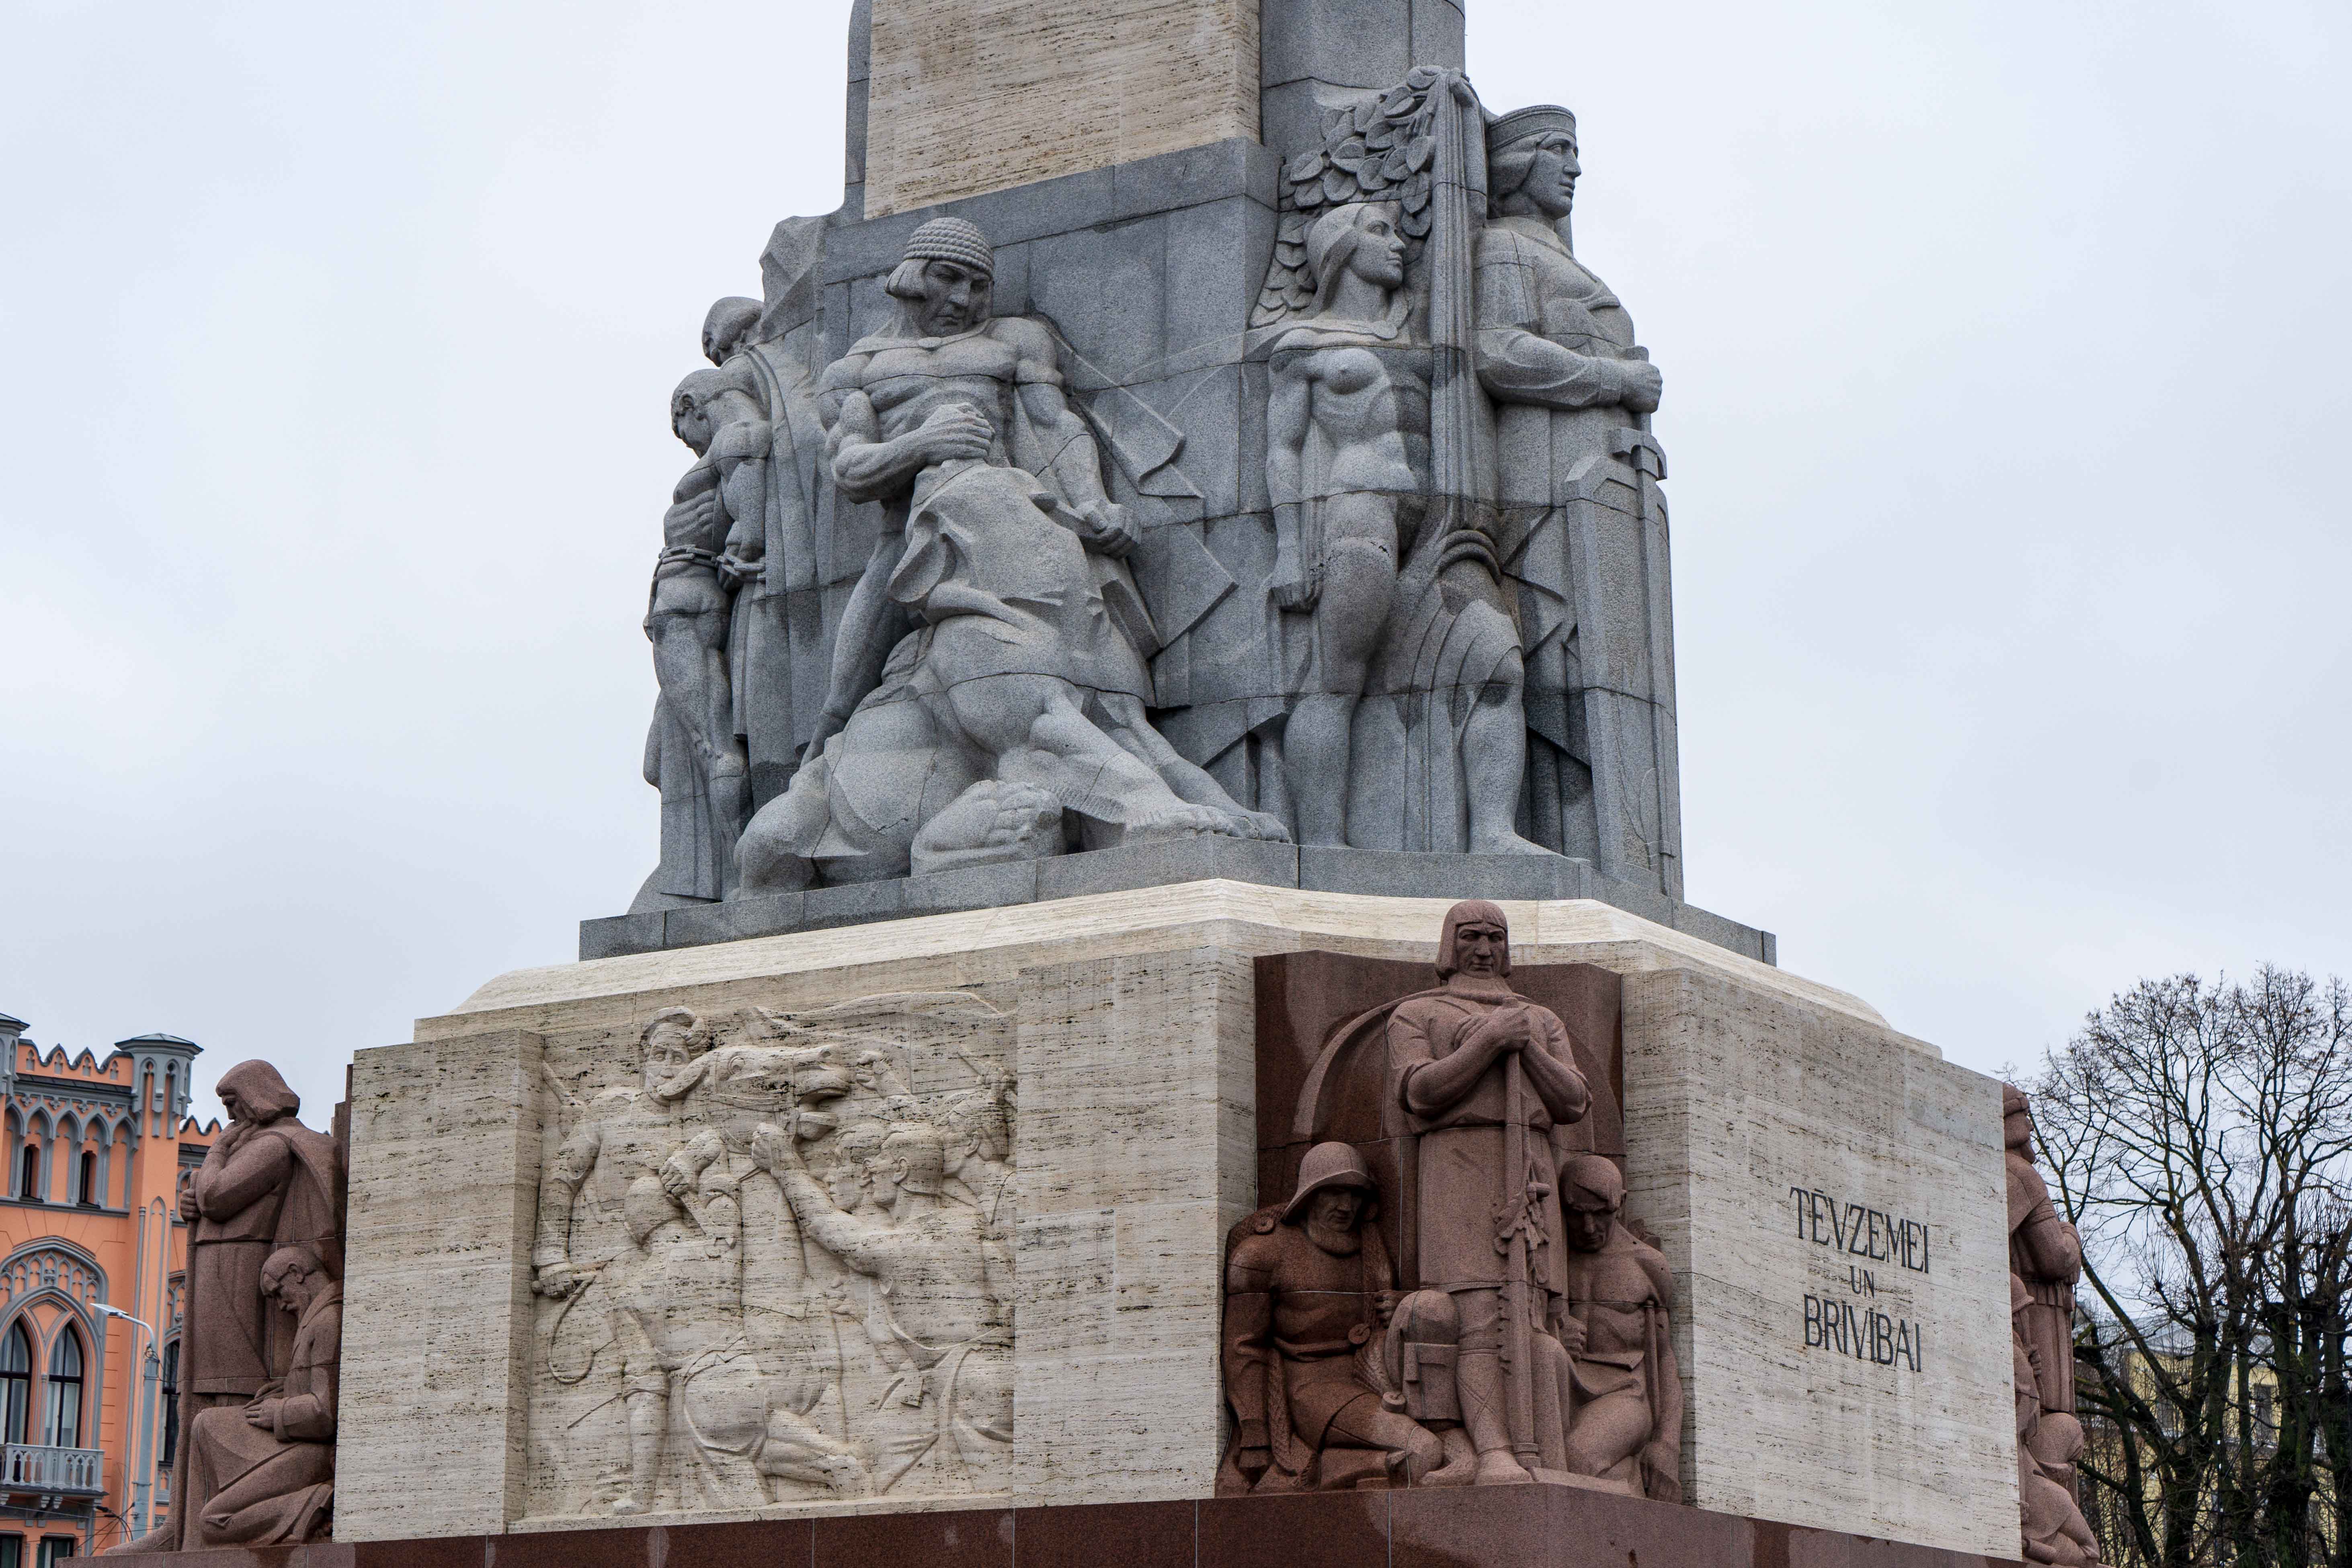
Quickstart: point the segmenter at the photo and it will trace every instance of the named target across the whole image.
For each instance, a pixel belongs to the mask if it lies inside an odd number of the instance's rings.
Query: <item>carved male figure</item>
[[[672,428],[698,459],[678,481],[664,521],[665,543],[655,568],[646,624],[664,702],[675,730],[693,747],[709,804],[709,865],[718,878],[699,896],[723,897],[731,883],[733,845],[748,808],[746,755],[736,731],[729,655],[730,612],[739,567],[733,553],[738,535],[760,536],[771,431],[761,408],[745,387],[721,370],[701,370],[686,376],[671,397]]]
[[[1493,216],[1475,245],[1478,376],[1496,405],[1498,479],[1507,531],[1519,541],[1513,573],[1519,579],[1528,724],[1545,742],[1530,759],[1536,837],[1594,861],[1609,875],[1681,896],[1680,835],[1665,519],[1656,483],[1664,465],[1645,418],[1659,405],[1660,383],[1619,300],[1573,256],[1569,224],[1579,168],[1574,117],[1564,108],[1538,105],[1500,117],[1488,130],[1489,193]]]
[[[699,1019],[684,1008],[671,1008],[656,1015],[642,1030],[639,1083],[605,1089],[588,1104],[541,1178],[533,1255],[535,1290],[560,1300],[598,1284],[605,1269],[619,1265],[615,1284],[640,1260],[655,1230],[681,1214],[661,1174],[665,1161],[685,1138],[683,1117],[660,1092],[689,1070],[710,1043]],[[669,1373],[631,1317],[625,1290],[607,1289],[602,1300],[609,1337],[625,1348],[619,1373],[627,1421],[629,1489],[614,1507],[618,1514],[643,1512],[652,1506],[667,1424]],[[582,1256],[581,1240],[600,1256]]]
[[[805,886],[820,860],[837,879],[863,880],[1059,853],[1065,809],[1079,814],[1106,842],[1207,833],[1282,837],[1272,819],[1243,812],[1204,772],[1181,759],[1146,721],[1150,681],[1143,661],[1157,641],[1122,557],[1136,544],[1135,525],[1106,494],[1095,437],[1066,397],[1055,335],[1041,320],[990,315],[993,255],[983,234],[962,219],[937,218],[919,227],[886,288],[898,311],[894,327],[861,341],[824,373],[823,398],[834,482],[845,500],[881,501],[892,521],[844,611],[824,715],[790,789],[758,813],[738,852],[747,889]]]
[[[1550,1331],[1552,1303],[1567,1288],[1551,1142],[1552,1127],[1582,1119],[1591,1100],[1565,1026],[1555,1014],[1509,989],[1508,931],[1503,910],[1490,901],[1467,900],[1449,910],[1439,949],[1440,989],[1399,1002],[1387,1022],[1388,1088],[1409,1131],[1417,1135],[1418,1212],[1415,1221],[1421,1282],[1454,1297],[1462,1327],[1457,1377],[1464,1422],[1476,1450],[1479,1484],[1528,1481],[1530,1467],[1559,1468],[1564,1412],[1558,1407],[1563,1351]]]
[[[983,1079],[979,1086],[950,1097],[943,1109],[944,1167],[950,1194],[974,1206],[993,1234],[1009,1241],[1017,1220],[1017,1178],[1011,1163],[1013,1098],[1009,1076],[998,1069],[974,1067]]]
[[[1572,1371],[1567,1436],[1568,1469],[1632,1493],[1663,1500],[1680,1501],[1679,1444],[1683,1400],[1680,1377],[1668,1331],[1674,1283],[1664,1256],[1634,1237],[1617,1218],[1623,1201],[1623,1180],[1614,1163],[1601,1156],[1581,1153],[1561,1165],[1559,1184],[1568,1251],[1559,1329]]]
[[[232,1123],[181,1189],[179,1213],[192,1226],[186,1273],[187,1321],[183,1340],[180,1455],[193,1453],[196,1422],[214,1408],[238,1408],[290,1372],[299,1328],[264,1292],[265,1266],[284,1247],[308,1245],[319,1254],[326,1273],[340,1269],[342,1254],[338,1154],[332,1139],[296,1121],[300,1101],[271,1065],[256,1059],[225,1072],[216,1091]],[[205,1478],[183,1460],[171,1520],[122,1549],[136,1552],[196,1549],[210,1499]]]
[[[1223,1353],[1225,1390],[1237,1424],[1233,1451],[1220,1477],[1220,1490],[1284,1490],[1330,1483],[1317,1463],[1328,1451],[1354,1449],[1386,1455],[1384,1469],[1401,1484],[1465,1485],[1475,1466],[1465,1445],[1450,1464],[1447,1446],[1437,1433],[1382,1401],[1388,1380],[1377,1370],[1381,1339],[1397,1302],[1392,1268],[1376,1226],[1378,1188],[1360,1158],[1347,1143],[1317,1144],[1302,1160],[1297,1191],[1283,1210],[1256,1215],[1230,1248],[1226,1268]]]
[[[845,1211],[806,1168],[797,1138],[775,1126],[761,1129],[755,1142],[761,1160],[774,1174],[804,1232],[842,1263],[875,1284],[866,1300],[868,1342],[897,1376],[869,1415],[875,1490],[885,1491],[928,1459],[950,1489],[993,1490],[1012,1443],[1012,1268],[1009,1248],[984,1233],[978,1214],[944,1197],[941,1140],[928,1121],[911,1120],[890,1124],[865,1168],[882,1217],[870,1219]]]
[[[317,1540],[326,1532],[333,1489],[342,1292],[316,1246],[299,1244],[271,1252],[262,1270],[261,1287],[271,1308],[294,1319],[295,1326],[289,1368],[283,1379],[266,1384],[246,1405],[216,1405],[200,1412],[194,1423],[187,1471],[191,1496],[203,1498],[198,1544],[208,1546],[273,1544]]]
[[[2021,1531],[2025,1556],[2031,1561],[2076,1567],[2096,1562],[2096,1543],[2081,1511],[2074,1464],[2084,1439],[2074,1411],[2073,1335],[2074,1289],[2084,1260],[2078,1231],[2060,1217],[2032,1159],[2033,1125],[2028,1097],[2013,1086],[2002,1086],[2014,1347],[2018,1389],[2018,1427]]]
[[[2044,1410],[2070,1415],[2074,1413],[2073,1337],[2074,1287],[2082,1268],[2082,1246],[2075,1227],[2060,1218],[2032,1158],[2033,1126],[2028,1097],[2013,1086],[2003,1085],[2005,1158],[2012,1272],[2021,1279],[2030,1301],[2021,1321],[2028,1348],[2034,1358]]]

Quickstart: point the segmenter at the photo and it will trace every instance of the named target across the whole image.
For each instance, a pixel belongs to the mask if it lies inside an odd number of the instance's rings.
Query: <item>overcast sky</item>
[[[0,4],[0,1007],[76,1049],[159,1028],[201,1041],[200,1082],[250,1055],[278,1060],[321,1121],[353,1049],[398,1042],[497,972],[570,959],[579,918],[622,911],[655,858],[656,797],[637,775],[654,678],[639,624],[662,504],[688,460],[664,417],[711,298],[759,290],[754,259],[774,219],[837,204],[845,0],[684,5]],[[1779,935],[1785,967],[1854,992],[1969,1066],[2030,1060],[2136,975],[2278,963],[2352,972],[2346,503],[2352,235],[2352,12],[2339,3],[1471,3],[1470,73],[1490,106],[1565,100],[1583,132],[1578,249],[1625,300],[1665,375],[1689,897]]]

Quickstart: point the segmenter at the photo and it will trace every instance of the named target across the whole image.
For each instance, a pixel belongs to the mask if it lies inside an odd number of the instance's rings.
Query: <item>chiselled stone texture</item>
[[[877,0],[872,7],[865,198],[866,216],[875,216],[1234,137],[1255,139],[1258,128],[1259,5],[1250,0]]]
[[[2000,1086],[1871,1021],[1771,994],[1728,974],[1670,969],[1626,976],[1623,1066],[1628,1209],[1655,1232],[1680,1285],[1675,1344],[1688,1387],[1684,1448],[1685,1496],[1699,1507],[2000,1555],[2016,1552],[2016,1492]]]
[[[541,1041],[534,1033],[498,1026],[393,1052],[362,1052],[352,1069],[352,1246],[346,1284],[346,1359],[335,1533],[343,1541],[499,1530],[520,1507],[525,1466],[526,1369],[530,1342],[530,1220],[539,1155]]]

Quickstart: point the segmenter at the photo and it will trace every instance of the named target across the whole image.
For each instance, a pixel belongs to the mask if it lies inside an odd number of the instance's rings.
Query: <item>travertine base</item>
[[[872,14],[865,212],[869,218],[1236,137],[1256,139],[1259,104],[1259,5],[1247,0],[876,0]]]
[[[1207,1497],[1223,1442],[1216,1358],[1222,1237],[1255,1202],[1254,956],[1313,949],[1427,962],[1444,901],[1359,897],[1212,881],[515,972],[490,982],[453,1013],[419,1021],[416,1043],[362,1053],[355,1068],[352,1251],[337,1536],[360,1541],[576,1526],[589,1520],[548,1511],[541,1402],[551,1305],[529,1291],[540,1176],[566,1122],[556,1091],[592,1068],[608,1084],[628,1077],[644,1022],[667,1006],[719,1017],[750,1006],[793,1015],[883,994],[961,992],[1010,1016],[1018,1098],[1014,1448],[1001,1504]],[[1693,1427],[1684,1446],[1695,1502],[1938,1544],[1995,1550],[1989,1520],[2014,1517],[2013,1458],[2000,1443],[2010,1378],[1997,1262],[2002,1232],[1997,1090],[1891,1032],[1861,1001],[1597,902],[1508,903],[1517,963],[1587,962],[1642,978],[1628,999],[1624,1058],[1641,1216],[1664,1233],[1685,1283]],[[1908,1315],[1928,1323],[1928,1359],[1906,1394],[1870,1403],[1874,1384],[1802,1342],[1787,1268],[1789,1197],[1749,1199],[1748,1187],[1810,1182],[1930,1226],[1934,1291],[1915,1284]],[[1766,1411],[1765,1430],[1811,1431],[1815,1441],[1770,1497],[1759,1466],[1715,1450],[1755,1443],[1721,1414],[1740,1400]],[[814,1495],[697,1519],[978,1506],[991,1497],[920,1489],[855,1499]],[[1829,1139],[1799,1109],[1848,1093],[1849,1134]],[[919,1057],[908,1068],[919,1100],[935,1092]]]
[[[1628,1209],[1656,1231],[1677,1279],[1675,1348],[1685,1380],[1685,1486],[1691,1503],[1725,1512],[2006,1556],[2016,1554],[2018,1525],[2000,1086],[1875,1024],[1767,993],[1727,975],[1679,969],[1627,977],[1623,1025]]]

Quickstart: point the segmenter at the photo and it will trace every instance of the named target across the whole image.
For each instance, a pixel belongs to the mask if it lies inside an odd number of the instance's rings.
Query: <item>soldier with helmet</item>
[[[1361,1157],[1347,1143],[1325,1142],[1311,1149],[1301,1162],[1297,1189],[1286,1205],[1260,1212],[1240,1226],[1229,1249],[1223,1350],[1225,1386],[1237,1426],[1234,1445],[1219,1478],[1221,1491],[1302,1489],[1336,1484],[1338,1455],[1349,1449],[1378,1458],[1362,1472],[1391,1477],[1398,1484],[1447,1485],[1466,1483],[1474,1465],[1465,1444],[1452,1445],[1405,1412],[1381,1363],[1386,1331],[1398,1303],[1391,1263],[1376,1225],[1380,1192]]]

